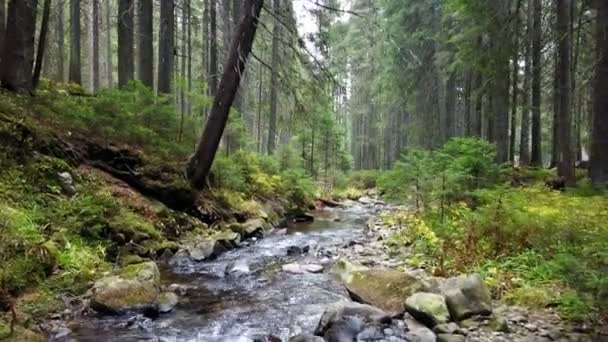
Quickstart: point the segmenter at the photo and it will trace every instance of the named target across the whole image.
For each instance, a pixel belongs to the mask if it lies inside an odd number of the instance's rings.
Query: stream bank
[[[54,341],[318,341],[324,340],[312,334],[323,335],[326,341],[512,341],[593,341],[577,327],[567,325],[551,312],[533,313],[521,309],[490,302],[490,309],[482,315],[467,315],[456,324],[451,321],[449,312],[441,318],[441,310],[420,316],[410,307],[404,315],[402,308],[404,300],[403,285],[422,284],[412,292],[431,291],[432,284],[438,284],[442,281],[429,276],[422,269],[407,269],[401,256],[392,256],[382,243],[394,230],[377,218],[381,210],[392,210],[380,201],[366,199],[361,202],[350,202],[342,208],[327,208],[315,213],[315,222],[291,225],[286,229],[274,230],[262,238],[255,236],[211,260],[197,262],[184,249],[161,265],[161,289],[179,294],[179,301],[171,312],[150,318],[142,314],[125,314],[117,316],[99,315],[93,312],[66,322],[57,322]],[[350,281],[360,274],[372,275],[359,288]],[[370,303],[375,306],[354,303],[352,298]],[[400,285],[386,293],[386,285],[396,284]],[[388,273],[394,278],[385,283]],[[439,321],[428,321],[429,316]],[[375,282],[381,286],[369,285]]]

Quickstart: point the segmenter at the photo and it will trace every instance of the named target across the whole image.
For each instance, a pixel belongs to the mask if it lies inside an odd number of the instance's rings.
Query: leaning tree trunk
[[[209,50],[208,79],[209,95],[213,97],[216,95],[218,84],[218,50],[217,27],[217,0],[208,0],[209,20],[209,33],[208,42]]]
[[[558,44],[558,72],[559,76],[558,81],[559,103],[557,119],[557,138],[558,142],[556,151],[558,175],[565,178],[567,185],[573,185],[576,183],[575,170],[575,163],[572,145],[571,92],[571,46],[570,23],[571,7],[570,0],[557,0],[557,31],[559,39]]]
[[[33,91],[33,85],[32,70],[34,58],[34,45],[35,37],[37,0],[21,0],[17,1],[10,1],[8,9],[8,13],[6,31],[5,35],[4,50],[0,51],[3,55],[0,70],[1,75],[0,82],[4,88],[22,94],[31,94]]]
[[[608,3],[604,2],[597,2],[597,26],[596,39],[598,59],[596,66],[596,73],[595,84],[593,125],[591,143],[590,170],[590,175],[592,183],[597,186],[603,186],[608,185]]]
[[[43,10],[43,14],[40,31],[34,71],[32,83],[34,90],[37,86],[40,78],[45,50],[46,44],[46,38],[48,30],[48,26],[50,14],[51,0],[45,0]]]
[[[220,82],[219,89],[197,148],[188,165],[187,173],[192,185],[196,190],[204,187],[207,176],[212,164],[228,119],[229,112],[239,86],[242,73],[245,69],[247,59],[251,51],[257,28],[260,13],[263,6],[263,0],[248,0],[244,8],[246,9],[236,35],[231,45],[229,56],[224,69],[224,73]]]
[[[159,94],[170,94],[174,59],[174,13],[175,5],[173,1],[162,1],[161,3],[160,14],[158,54],[158,73],[157,88]]]
[[[134,79],[134,15],[133,0],[119,0],[118,15],[118,79],[119,87],[122,87],[126,85]]]
[[[81,67],[81,46],[80,9],[80,0],[70,0],[70,54],[69,77],[69,81],[80,85],[82,84]]]

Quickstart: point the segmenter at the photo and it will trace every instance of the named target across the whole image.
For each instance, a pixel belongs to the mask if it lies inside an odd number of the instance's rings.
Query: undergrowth
[[[472,139],[454,139],[437,152],[413,151],[391,172],[391,176],[381,177],[380,183],[391,196],[410,200],[418,210],[397,212],[383,216],[386,222],[403,227],[386,243],[393,248],[409,245],[414,253],[407,261],[414,266],[426,267],[438,275],[445,276],[466,272],[481,272],[496,297],[511,303],[540,308],[555,306],[564,318],[573,320],[598,319],[608,311],[608,198],[604,192],[592,189],[584,180],[578,188],[559,192],[547,188],[544,183],[553,174],[545,170],[501,168],[495,163],[491,145]]]

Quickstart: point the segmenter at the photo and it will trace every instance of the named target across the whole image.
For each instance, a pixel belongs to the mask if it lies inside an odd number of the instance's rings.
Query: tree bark
[[[571,7],[570,0],[557,0],[557,4],[556,8],[557,12],[558,54],[558,77],[559,106],[557,126],[557,146],[557,159],[558,175],[565,178],[566,184],[573,185],[576,183],[575,170],[575,163],[572,145],[572,124],[571,101],[571,54],[572,50],[571,43],[570,25]]]
[[[113,53],[112,47],[111,20],[111,1],[107,0],[105,8],[105,19],[106,25],[105,29],[106,33],[106,62],[107,84],[108,87],[112,87],[114,83],[113,72],[114,72]]]
[[[209,70],[208,74],[209,80],[209,95],[213,97],[216,95],[218,84],[218,50],[217,27],[217,0],[209,0]]]
[[[63,82],[65,81],[65,70],[64,63],[65,53],[64,20],[64,0],[60,0],[56,5],[55,30],[55,36],[57,47],[57,58],[56,75],[55,77],[56,81]]]
[[[530,159],[530,109],[531,87],[530,85],[532,77],[531,52],[531,41],[533,37],[533,13],[532,9],[534,5],[534,0],[528,0],[527,23],[527,30],[525,42],[525,64],[522,106],[522,114],[520,138],[520,165],[530,165]]]
[[[92,24],[91,28],[92,32],[92,51],[90,52],[92,55],[92,64],[91,68],[92,80],[92,89],[94,94],[99,90],[100,86],[100,63],[99,40],[99,22],[100,18],[99,9],[99,0],[92,0],[91,7],[92,5]]]
[[[494,35],[491,45],[495,55],[494,68],[494,78],[491,83],[492,115],[491,136],[491,141],[495,143],[497,147],[497,161],[501,163],[509,161],[509,90],[510,86],[509,57],[509,44],[502,43],[499,35],[503,34],[503,30],[497,30]],[[508,22],[508,1],[497,1],[494,5],[496,16],[496,20],[503,24]],[[505,25],[497,25],[501,27],[505,27]]]
[[[81,38],[80,15],[81,6],[80,5],[80,0],[70,0],[70,54],[69,77],[69,81],[77,84],[82,85],[81,66]]]
[[[159,94],[170,94],[171,90],[172,76],[174,60],[174,13],[175,5],[173,1],[162,1],[160,11],[159,37],[158,68],[158,73],[157,88]]]
[[[542,94],[541,90],[542,82],[542,62],[541,58],[542,44],[542,0],[533,0],[533,14],[532,43],[532,54],[531,58],[532,72],[532,116],[531,165],[538,167],[542,167],[542,147],[541,124],[541,114]]]
[[[31,94],[33,91],[33,84],[32,71],[34,59],[34,53],[37,0],[21,0],[19,1],[10,1],[8,8],[7,24],[5,33],[4,50],[0,52],[3,56],[0,67],[1,76],[0,82],[4,88],[22,94]]]
[[[6,4],[5,0],[0,0],[0,63],[2,63],[3,55],[2,51],[4,51],[3,43],[4,41],[6,30]]]
[[[207,176],[212,164],[228,119],[230,108],[238,89],[242,73],[245,69],[247,59],[250,54],[258,25],[259,16],[263,5],[263,0],[248,0],[245,7],[246,11],[239,26],[238,32],[231,45],[229,57],[225,65],[224,72],[219,86],[220,90],[215,98],[210,114],[197,148],[188,165],[187,173],[192,185],[196,189],[203,189]]]
[[[43,7],[43,14],[40,31],[34,71],[32,83],[33,85],[33,89],[36,89],[39,81],[42,69],[43,60],[45,52],[46,44],[46,38],[48,31],[48,25],[50,16],[51,4],[51,0],[45,0]]]
[[[119,87],[124,87],[131,81],[134,79],[134,0],[119,0],[118,13],[118,81]]]
[[[150,89],[154,89],[154,63],[153,40],[153,0],[139,0],[138,5],[139,13],[138,17],[139,21],[137,38],[139,47],[138,56],[139,80]]]
[[[608,185],[608,3],[601,1],[597,1],[596,5],[597,9],[597,22],[596,41],[597,53],[596,76],[594,86],[594,99],[593,104],[594,110],[591,143],[590,170],[590,176],[592,183],[596,186],[604,186]]]
[[[269,122],[267,153],[270,155],[274,154],[276,144],[277,108],[278,96],[278,83],[279,49],[281,30],[280,23],[275,19],[273,28],[273,32],[271,65],[272,67],[270,85],[270,101]],[[277,16],[280,12],[281,0],[273,0],[273,11]]]

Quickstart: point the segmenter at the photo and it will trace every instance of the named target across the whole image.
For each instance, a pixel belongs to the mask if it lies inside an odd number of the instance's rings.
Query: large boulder
[[[352,302],[338,302],[329,306],[324,312],[315,330],[314,334],[318,336],[324,336],[333,326],[339,322],[343,322],[347,317],[353,317],[365,323],[376,324],[386,324],[391,322],[391,316],[385,312],[375,307],[369,305]]]
[[[206,240],[187,247],[188,253],[191,259],[198,262],[206,260],[210,260],[215,258],[227,250],[226,246],[219,240]]]
[[[426,285],[412,275],[394,270],[384,269],[370,269],[366,267],[353,264],[341,258],[332,268],[331,272],[337,275],[342,281],[353,299],[359,302],[369,304],[389,312],[398,313],[405,311],[404,303],[406,299],[414,293],[427,291]]]
[[[264,231],[272,229],[271,225],[266,222],[263,218],[257,218],[255,219],[251,219],[241,224],[237,223],[232,224],[230,227],[231,230],[239,234],[244,238],[254,237],[263,235]]]
[[[454,320],[459,321],[466,319],[475,315],[488,315],[492,313],[492,303],[490,291],[479,274],[474,274],[470,275],[464,275],[443,280],[439,284],[439,289],[445,298],[451,315]]]
[[[139,264],[129,265],[118,275],[102,278],[96,282],[90,292],[91,296],[90,307],[101,313],[108,314],[120,314],[130,311],[139,311],[158,310],[158,302],[160,279],[160,274],[157,265],[153,262],[146,262]]]
[[[415,318],[431,328],[439,324],[450,322],[450,314],[445,299],[442,295],[420,292],[422,293],[417,293],[407,298],[405,304],[406,310]]]

